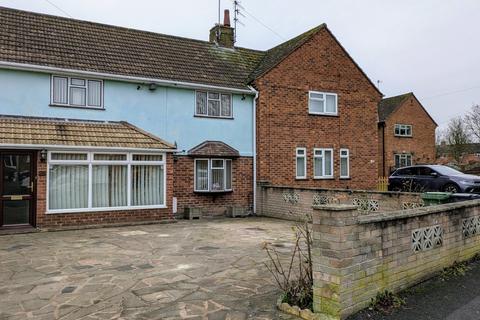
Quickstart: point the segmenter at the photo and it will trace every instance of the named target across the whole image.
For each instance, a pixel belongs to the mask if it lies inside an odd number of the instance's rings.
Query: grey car
[[[416,165],[397,169],[389,178],[389,190],[394,191],[424,192],[433,191],[439,191],[455,193],[480,193],[480,177],[463,173],[447,166],[439,165]]]

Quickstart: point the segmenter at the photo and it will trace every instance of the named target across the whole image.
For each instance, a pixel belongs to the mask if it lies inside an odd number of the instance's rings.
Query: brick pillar
[[[322,314],[322,319],[329,320],[344,319],[348,313],[348,309],[352,307],[354,303],[352,294],[349,288],[354,281],[355,269],[355,264],[358,263],[355,259],[355,242],[358,241],[358,226],[357,221],[358,215],[358,211],[355,206],[347,205],[328,205],[324,206],[314,206],[313,219],[313,267],[314,289],[313,307],[315,312]]]

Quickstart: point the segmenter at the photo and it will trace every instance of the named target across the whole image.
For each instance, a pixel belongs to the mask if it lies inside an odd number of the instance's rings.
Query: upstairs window
[[[395,123],[395,128],[394,130],[395,136],[407,137],[411,137],[412,135],[412,125],[396,124]]]
[[[233,118],[232,105],[232,95],[216,92],[196,91],[196,106],[195,115],[200,116],[222,118]]]
[[[199,192],[223,192],[232,191],[232,159],[195,159],[195,182],[194,191]]]
[[[52,89],[51,96],[51,105],[91,108],[103,108],[103,81],[99,80],[62,76],[52,76],[51,85]]]
[[[309,93],[309,114],[328,115],[338,115],[338,110],[337,95],[332,93],[328,93],[311,91]]]

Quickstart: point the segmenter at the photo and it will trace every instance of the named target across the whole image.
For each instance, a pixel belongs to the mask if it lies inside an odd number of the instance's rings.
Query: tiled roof
[[[326,26],[323,24],[267,51],[261,51],[236,47],[235,49],[223,48],[209,42],[108,25],[0,7],[0,61],[28,64],[50,67],[102,73],[147,78],[196,83],[240,89],[247,89],[251,82],[275,66],[291,53],[311,38],[311,36]]]
[[[237,150],[223,142],[219,141],[206,141],[193,148],[188,151],[188,155],[198,157],[226,157],[230,158],[239,157],[240,154]]]
[[[126,122],[107,122],[80,120],[74,120],[51,118],[25,117],[7,116],[0,115],[0,146],[6,144],[10,145],[69,146],[76,147],[80,146],[91,147],[150,149],[175,149],[175,146]]]
[[[246,80],[264,55],[261,51],[238,48],[234,50],[219,47],[209,42],[178,37],[155,33],[35,13],[0,7],[0,60],[4,61],[111,74],[142,77],[157,79],[199,83],[218,86],[247,89]]]
[[[383,99],[381,101],[378,106],[378,109],[379,121],[384,121],[409,97],[413,95],[413,93],[408,93],[400,95]]]

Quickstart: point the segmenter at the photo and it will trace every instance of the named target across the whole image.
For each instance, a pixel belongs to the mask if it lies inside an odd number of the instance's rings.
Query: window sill
[[[110,211],[132,211],[136,210],[155,209],[165,209],[169,207],[165,205],[153,205],[151,206],[137,206],[123,207],[101,208],[90,208],[76,209],[48,210],[47,209],[46,214],[66,214],[73,213],[71,214],[78,213],[90,213]]]
[[[343,180],[351,180],[351,177],[341,177],[338,179]]]
[[[326,113],[317,113],[309,112],[309,115],[316,116],[334,117],[339,117],[338,113],[334,114]]]
[[[49,104],[50,107],[63,108],[83,109],[93,110],[104,111],[105,111],[105,107],[98,107],[80,106],[75,106],[65,105],[53,104]]]
[[[215,119],[230,120],[234,120],[234,117],[223,117],[217,116],[199,115],[195,114],[194,117],[196,118],[200,118]]]
[[[312,179],[317,180],[335,180],[335,178],[333,177],[315,177]]]
[[[304,177],[306,178],[302,178],[296,177],[295,180],[300,181],[304,180],[308,180],[308,178]]]
[[[394,135],[395,137],[400,138],[413,138],[413,136],[408,136],[398,135]]]
[[[199,191],[195,190],[194,193],[198,194],[202,194],[209,195],[209,194],[213,195],[222,194],[233,193],[233,190],[229,190],[215,191]]]

